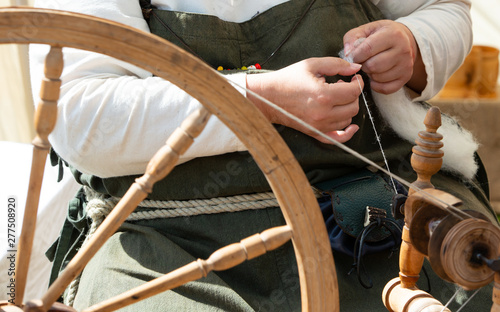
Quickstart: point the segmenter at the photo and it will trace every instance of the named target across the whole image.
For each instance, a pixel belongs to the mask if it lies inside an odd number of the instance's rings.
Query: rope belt
[[[146,210],[134,212],[127,218],[127,221],[134,221],[159,218],[168,218],[194,216],[204,214],[211,214],[227,212],[235,212],[247,210],[261,209],[279,206],[276,198],[271,191],[266,193],[259,193],[244,195],[240,195],[228,197],[221,197],[209,199],[181,201],[164,201],[144,200],[139,205],[140,208],[153,208],[150,210]]]
[[[279,206],[276,196],[271,192],[264,193],[246,194],[227,197],[220,197],[208,199],[202,199],[182,201],[178,201],[174,200],[170,201],[146,200],[142,201],[138,207],[147,210],[137,211],[130,214],[126,221],[133,221],[146,220],[160,218],[168,218],[194,216],[204,214],[214,214],[218,213],[260,209],[275,207]],[[87,215],[92,221],[92,226],[89,234],[93,233],[120,200],[118,197],[107,197],[85,186],[85,192],[87,200]]]
[[[147,220],[161,218],[168,218],[194,216],[204,214],[211,214],[227,212],[235,212],[249,210],[261,209],[279,206],[277,199],[272,192],[249,194],[198,200],[174,201],[145,200],[140,203],[138,207],[143,209],[130,214],[126,221],[132,221]],[[96,227],[100,225],[104,219],[116,205],[120,199],[116,197],[107,197],[85,186],[85,192],[87,200],[87,215],[92,221],[92,226],[89,234],[95,232],[94,225]]]

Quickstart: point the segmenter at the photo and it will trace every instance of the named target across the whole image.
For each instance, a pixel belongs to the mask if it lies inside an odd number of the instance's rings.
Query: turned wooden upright
[[[420,190],[428,188],[434,188],[431,182],[431,177],[441,169],[443,152],[440,148],[444,145],[441,141],[443,137],[441,134],[437,133],[437,129],[441,126],[441,114],[439,108],[433,106],[427,114],[424,123],[426,127],[426,131],[419,132],[416,142],[417,145],[413,147],[413,153],[411,159],[411,164],[417,175],[417,180],[412,183],[409,192],[409,196]],[[424,255],[417,251],[411,243],[409,225],[415,212],[409,205],[405,205],[405,224],[402,237],[403,241],[401,246],[400,259],[400,277],[402,288],[413,288],[418,280],[420,271],[421,271],[424,259]]]
[[[35,127],[37,134],[33,142],[33,151],[32,164],[27,198],[25,210],[25,215],[28,216],[23,219],[22,231],[19,242],[15,275],[16,279],[15,304],[21,306],[23,302],[28,272],[29,263],[35,232],[38,208],[41,188],[47,156],[51,146],[48,140],[49,135],[55,126],[57,117],[57,102],[59,97],[61,82],[60,78],[63,68],[63,59],[61,47],[52,46],[45,60],[45,77],[42,81],[40,96],[40,100],[35,113]]]
[[[382,298],[387,309],[391,312],[441,311],[450,312],[450,310],[443,307],[441,303],[426,292],[419,290],[415,285],[418,280],[425,256],[417,250],[410,240],[410,225],[413,217],[416,212],[418,207],[410,203],[413,195],[425,189],[428,191],[434,188],[430,180],[432,176],[440,170],[443,161],[442,158],[444,154],[441,148],[443,146],[442,137],[437,131],[441,124],[441,115],[440,110],[436,107],[432,107],[428,112],[424,121],[427,130],[419,132],[411,159],[411,164],[417,175],[417,180],[411,184],[408,196],[409,196],[404,208],[405,224],[403,231],[400,255],[400,269],[399,278],[395,278],[388,282],[383,291]]]

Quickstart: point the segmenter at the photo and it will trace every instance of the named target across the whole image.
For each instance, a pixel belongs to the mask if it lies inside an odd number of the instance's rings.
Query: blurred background
[[[0,45],[0,84],[1,88],[0,97],[0,141],[31,142],[34,136],[33,121],[33,103],[30,86],[28,61],[27,58],[28,49],[27,45]],[[0,7],[8,6],[33,5],[34,0],[0,0]]]

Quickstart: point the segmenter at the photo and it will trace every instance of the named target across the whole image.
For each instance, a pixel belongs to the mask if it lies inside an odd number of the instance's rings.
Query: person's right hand
[[[360,127],[352,123],[352,119],[359,111],[358,99],[364,85],[362,79],[359,75],[354,76],[350,82],[339,81],[335,83],[327,83],[324,77],[337,75],[348,76],[353,75],[360,70],[361,65],[350,63],[339,58],[329,57],[313,58],[304,60],[274,72],[259,74],[247,75],[247,88],[269,100],[334,139],[343,143],[350,140]],[[322,142],[331,144],[331,142],[320,136],[268,106],[249,93],[248,98],[257,106],[272,123],[284,125],[295,129],[313,137]]]

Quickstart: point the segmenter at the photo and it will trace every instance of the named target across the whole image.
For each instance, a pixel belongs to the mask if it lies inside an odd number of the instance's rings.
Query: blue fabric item
[[[356,238],[350,236],[343,232],[341,228],[337,224],[333,215],[333,211],[331,197],[327,195],[323,195],[318,201],[326,226],[331,246],[333,252],[339,252],[352,257],[354,256],[354,247]],[[378,242],[365,242],[363,249],[362,256],[388,250],[400,245],[400,241],[395,241],[393,237],[389,236],[388,238]]]

